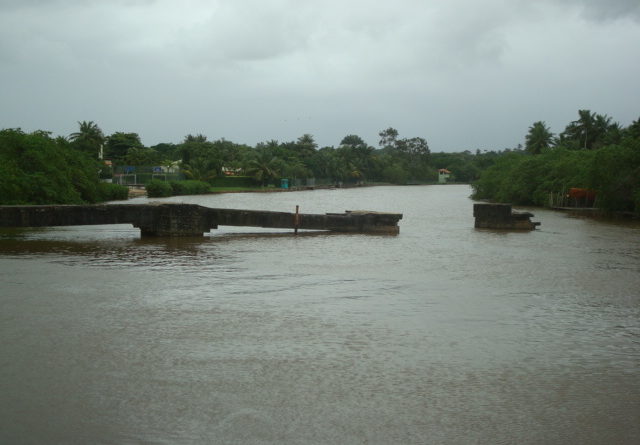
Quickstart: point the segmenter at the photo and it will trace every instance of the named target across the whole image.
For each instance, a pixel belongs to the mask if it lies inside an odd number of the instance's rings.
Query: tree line
[[[100,182],[113,176],[113,167],[134,166],[154,166],[177,167],[188,179],[208,183],[228,172],[251,179],[251,184],[258,187],[278,183],[281,178],[299,179],[316,178],[332,183],[385,182],[399,183],[433,181],[436,176],[434,168],[430,163],[430,152],[426,140],[419,137],[401,138],[393,127],[380,132],[380,148],[371,147],[356,135],[346,135],[338,147],[319,147],[312,135],[306,134],[291,142],[266,141],[253,147],[221,139],[210,141],[203,135],[187,135],[180,144],[162,143],[149,147],[143,145],[137,133],[116,132],[106,136],[94,121],[81,121],[77,131],[67,137],[53,136],[50,132],[38,130],[28,134],[19,129],[5,129],[0,131],[0,204],[79,204],[126,198],[126,188]],[[201,184],[172,185],[181,190]]]
[[[596,194],[596,206],[605,210],[640,213],[640,118],[626,128],[615,122],[608,116],[594,113],[589,110],[579,110],[577,120],[570,122],[560,134],[554,135],[543,121],[534,122],[526,135],[524,149],[501,154],[493,165],[484,170],[473,186],[475,199],[485,199],[516,204],[549,206],[551,196],[566,193],[571,187],[592,189]]]
[[[28,134],[18,129],[5,129],[0,131],[0,204],[7,205],[32,204],[71,204],[94,203],[110,200],[127,199],[128,193],[127,187],[104,183],[99,180],[102,164],[95,158],[75,149],[68,139],[61,137],[53,138],[49,132],[37,131]]]
[[[175,166],[178,162],[181,170],[187,178],[206,182],[222,176],[227,172],[252,177],[257,185],[277,184],[280,178],[299,179],[313,178],[329,183],[381,182],[399,184],[436,182],[437,170],[443,168],[453,171],[454,179],[460,182],[470,182],[476,179],[482,169],[487,167],[499,155],[494,151],[488,152],[432,153],[425,138],[419,137],[403,138],[392,126],[379,132],[378,147],[370,146],[358,135],[345,135],[336,147],[332,146],[319,147],[312,134],[305,134],[293,141],[283,142],[271,140],[251,146],[237,143],[225,139],[209,140],[204,134],[187,135],[180,144],[162,143],[145,148],[137,133],[116,132],[106,137],[94,122],[79,122],[79,131],[70,135],[70,140],[75,147],[92,155],[111,160],[117,166]]]
[[[96,156],[101,156],[117,165],[139,166],[146,165],[170,165],[179,160],[183,173],[190,179],[208,181],[229,171],[253,177],[261,185],[277,182],[281,178],[319,178],[334,182],[380,181],[398,183],[434,181],[435,177],[434,167],[429,163],[430,151],[426,140],[420,137],[400,138],[397,130],[390,128],[380,132],[379,148],[372,147],[357,135],[346,135],[337,147],[319,147],[312,135],[304,134],[295,141],[281,142],[274,140],[259,143],[254,147],[222,139],[210,140],[203,134],[187,135],[180,144],[162,143],[146,148],[136,133],[117,132],[106,137],[94,122],[79,122],[80,130],[69,137],[76,148]]]
[[[432,153],[423,137],[404,138],[392,127],[379,131],[378,147],[369,146],[360,136],[352,134],[344,137],[337,146],[319,147],[312,135],[306,134],[290,142],[267,141],[251,146],[222,139],[210,140],[204,135],[187,135],[180,144],[163,143],[145,147],[137,133],[116,132],[106,136],[94,121],[80,121],[78,130],[67,137],[55,137],[45,131],[26,133],[19,129],[0,130],[0,204],[39,204],[96,202],[112,199],[124,199],[126,189],[100,182],[99,178],[110,178],[114,168],[103,161],[109,159],[113,166],[178,166],[186,178],[210,184],[229,173],[248,179],[256,187],[278,184],[280,179],[301,180],[314,177],[321,183],[383,183],[404,184],[436,182],[438,169],[449,169],[457,182],[473,183],[474,197],[521,204],[547,205],[549,193],[561,193],[571,187],[592,188],[598,192],[598,205],[606,209],[636,211],[640,209],[639,179],[640,175],[640,119],[624,128],[605,115],[579,110],[577,120],[570,122],[560,134],[554,136],[543,121],[533,123],[524,139],[525,145],[499,151],[466,151],[451,153]],[[171,185],[185,193],[198,184]]]

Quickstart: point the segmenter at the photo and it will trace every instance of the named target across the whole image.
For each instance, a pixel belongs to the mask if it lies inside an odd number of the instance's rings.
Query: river
[[[475,444],[640,444],[640,225],[577,218],[543,209],[531,209],[541,226],[533,232],[474,230],[469,186],[446,185],[210,195],[164,199],[218,207],[289,211],[309,213],[365,209],[404,213],[398,236],[344,235],[223,227],[199,239],[140,239],[139,230],[127,225],[0,230],[0,443],[15,444]]]

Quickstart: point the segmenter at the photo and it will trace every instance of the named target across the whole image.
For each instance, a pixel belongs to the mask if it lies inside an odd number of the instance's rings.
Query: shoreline
[[[252,189],[247,189],[211,191],[207,193],[203,193],[200,195],[207,195],[233,193],[273,193],[292,192],[318,190],[332,190],[358,188],[366,187],[387,186],[402,186],[402,185],[387,183],[376,183],[372,184],[365,184],[343,185],[339,186],[335,185],[323,185],[280,188],[275,187],[269,188],[264,187]],[[144,186],[128,186],[129,190],[129,199],[147,196],[146,189]],[[438,185],[437,183],[435,184],[411,184],[414,185]],[[171,195],[175,197],[179,195]],[[199,195],[191,195],[195,197]]]

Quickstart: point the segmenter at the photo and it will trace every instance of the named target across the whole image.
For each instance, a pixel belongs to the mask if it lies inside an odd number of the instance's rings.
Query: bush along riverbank
[[[92,158],[87,154],[74,149],[66,139],[60,138],[53,139],[48,132],[38,131],[27,134],[18,129],[7,129],[0,131],[0,205],[53,204],[82,204],[127,199],[129,188],[119,185],[100,182],[99,175],[102,166],[99,161]]]
[[[206,194],[212,192],[211,187],[207,182],[194,180],[176,181],[172,181],[166,182],[157,180],[153,180],[146,186],[147,196],[150,197],[165,197],[177,195],[189,195]]]
[[[479,179],[473,184],[473,198],[523,205],[550,206],[555,205],[550,200],[550,196],[565,196],[571,188],[583,188],[595,192],[595,202],[592,204],[604,213],[624,213],[640,216],[640,124],[637,120],[631,127],[624,129],[615,126],[603,134],[601,145],[593,143],[590,150],[585,142],[582,146],[574,144],[563,132],[554,147],[548,146],[538,151],[520,150],[506,153],[497,159],[495,164],[482,172]],[[612,139],[615,143],[605,144]]]
[[[193,180],[177,181],[171,181],[167,182],[158,180],[153,180],[146,187],[146,195],[149,197],[166,197],[180,195],[193,195],[215,193],[236,193],[243,192],[260,193],[283,192],[290,192],[304,190],[343,188],[366,187],[381,185],[392,185],[387,183],[374,183],[327,185],[308,186],[284,188],[272,186],[263,186],[257,185],[240,187],[232,186],[213,186],[206,182]]]

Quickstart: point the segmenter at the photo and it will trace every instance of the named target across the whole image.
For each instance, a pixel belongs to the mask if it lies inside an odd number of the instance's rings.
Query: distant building
[[[443,168],[438,170],[438,183],[443,184],[443,183],[447,183],[452,173],[448,170]]]
[[[240,176],[242,172],[242,169],[238,168],[224,167],[223,165],[222,169],[222,173],[226,176]]]

